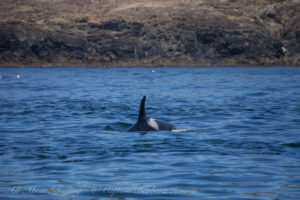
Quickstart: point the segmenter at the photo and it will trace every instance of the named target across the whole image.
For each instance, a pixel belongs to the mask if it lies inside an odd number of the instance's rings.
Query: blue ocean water
[[[215,67],[193,68],[35,68],[20,67],[22,68],[0,68],[0,199],[166,199],[300,199],[300,68],[294,67]],[[148,116],[168,121],[177,126],[180,130],[170,132],[166,131],[150,132],[146,134],[125,132],[126,129],[136,121],[140,101],[143,95],[147,95],[146,110]]]

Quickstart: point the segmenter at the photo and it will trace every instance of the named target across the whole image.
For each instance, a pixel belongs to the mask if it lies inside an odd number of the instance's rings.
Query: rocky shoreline
[[[18,0],[14,1],[2,0],[0,4],[0,66],[206,66],[219,65],[224,66],[247,65],[277,65],[300,66],[300,13],[296,11],[300,6],[300,2],[296,0],[254,0],[248,1],[224,0],[218,1],[210,0],[114,0],[110,1],[98,0],[52,0]]]

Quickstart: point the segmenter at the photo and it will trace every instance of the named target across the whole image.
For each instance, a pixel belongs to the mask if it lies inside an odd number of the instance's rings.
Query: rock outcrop
[[[1,0],[0,5],[0,66],[18,66],[22,65],[35,66],[165,66],[195,66],[224,65],[300,65],[300,2],[295,0],[164,0],[27,0]]]

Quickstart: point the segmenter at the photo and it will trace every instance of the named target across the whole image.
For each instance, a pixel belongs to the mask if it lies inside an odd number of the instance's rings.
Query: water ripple
[[[299,159],[300,147],[299,137],[300,101],[300,72],[299,68],[281,67],[223,68],[214,67],[210,68],[111,68],[107,69],[87,68],[0,68],[0,168],[0,199],[187,199],[297,199],[300,195]],[[147,94],[147,114],[152,117],[167,120],[175,124],[179,129],[171,132],[163,131],[142,133],[127,133],[126,129],[136,122],[140,98]]]

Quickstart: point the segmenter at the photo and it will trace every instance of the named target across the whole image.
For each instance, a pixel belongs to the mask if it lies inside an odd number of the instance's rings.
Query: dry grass
[[[20,22],[26,24],[35,24],[38,26],[51,26],[55,25],[67,27],[79,22],[101,23],[113,19],[121,19],[132,21],[142,21],[147,22],[155,20],[166,21],[171,21],[174,19],[186,18],[197,19],[209,19],[219,17],[224,17],[233,22],[253,23],[253,20],[269,10],[274,9],[275,0],[243,0],[239,1],[235,0],[13,0],[0,0],[0,23],[13,23]],[[258,5],[264,4],[263,7]],[[284,19],[288,24],[288,20]]]

